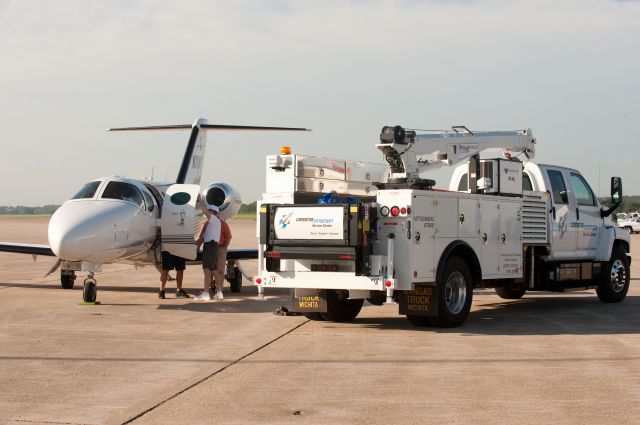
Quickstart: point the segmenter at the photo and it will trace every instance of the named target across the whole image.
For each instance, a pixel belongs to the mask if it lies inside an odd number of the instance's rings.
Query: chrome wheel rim
[[[466,281],[463,274],[458,271],[456,271],[448,277],[445,287],[445,300],[447,308],[451,314],[457,314],[461,312],[464,306],[466,300],[467,294]]]
[[[623,291],[626,284],[627,271],[624,263],[621,259],[616,259],[613,263],[611,267],[610,274],[610,279],[612,290],[619,293]]]

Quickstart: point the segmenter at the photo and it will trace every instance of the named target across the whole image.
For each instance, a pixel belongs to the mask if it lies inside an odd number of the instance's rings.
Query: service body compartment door
[[[458,221],[459,223],[458,238],[476,238],[480,236],[480,204],[478,199],[463,198],[459,200],[459,210]]]
[[[501,275],[512,275],[512,277],[520,277],[522,273],[522,259],[521,222],[521,206],[520,202],[506,201],[500,202],[500,256],[499,271]]]
[[[196,205],[198,201],[200,189],[200,185],[182,184],[174,184],[168,188],[164,197],[161,218],[160,222],[162,235],[162,249],[167,251],[174,255],[190,260],[195,260],[197,257],[197,248],[195,244],[195,235],[200,229],[201,220],[196,220]]]
[[[454,238],[458,237],[458,194],[454,194],[452,197],[444,196],[439,196],[436,200],[436,233],[438,238]]]
[[[481,219],[481,264],[483,279],[489,278],[497,276],[500,272],[498,263],[500,254],[500,232],[499,209],[499,203],[497,199],[483,199],[480,201]]]
[[[419,281],[423,280],[432,281],[435,274],[434,256],[435,250],[435,212],[434,197],[430,196],[419,196],[414,196],[412,209],[413,217],[413,231],[412,270],[415,274],[413,281]]]

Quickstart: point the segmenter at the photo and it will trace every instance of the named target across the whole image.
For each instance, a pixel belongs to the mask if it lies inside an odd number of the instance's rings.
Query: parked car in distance
[[[617,224],[618,226],[627,230],[631,233],[640,232],[640,216],[636,216],[632,218],[628,218],[624,220],[618,220]]]

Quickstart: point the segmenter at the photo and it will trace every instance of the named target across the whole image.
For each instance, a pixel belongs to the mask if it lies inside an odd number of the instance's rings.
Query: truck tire
[[[443,276],[441,280],[437,282],[438,288],[438,317],[428,320],[435,326],[448,328],[460,326],[466,321],[470,310],[473,296],[473,283],[468,266],[464,260],[456,256],[448,258],[445,264]]]
[[[495,291],[498,296],[504,299],[519,299],[523,297],[527,290],[526,288],[515,284],[513,285],[509,285],[502,287],[495,287]]]
[[[611,257],[603,273],[596,290],[597,295],[602,302],[607,303],[613,303],[620,302],[625,298],[629,288],[630,280],[630,274],[629,265],[625,249],[619,246],[613,248]]]
[[[322,314],[322,316],[325,320],[335,322],[351,322],[356,318],[362,307],[365,299],[348,299],[348,291],[331,290],[327,290],[326,294],[327,298],[327,312]]]
[[[310,312],[308,313],[303,313],[303,316],[308,319],[314,321],[323,321],[325,320],[321,313],[315,312]]]

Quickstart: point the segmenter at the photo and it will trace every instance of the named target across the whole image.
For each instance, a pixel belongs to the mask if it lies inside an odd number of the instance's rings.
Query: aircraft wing
[[[227,260],[237,260],[254,259],[258,259],[258,249],[242,248],[236,249],[227,249]],[[196,262],[201,262],[202,258],[202,252],[198,251]]]
[[[24,254],[47,256],[56,256],[48,245],[38,244],[11,243],[7,242],[0,242],[0,252],[6,252]]]

